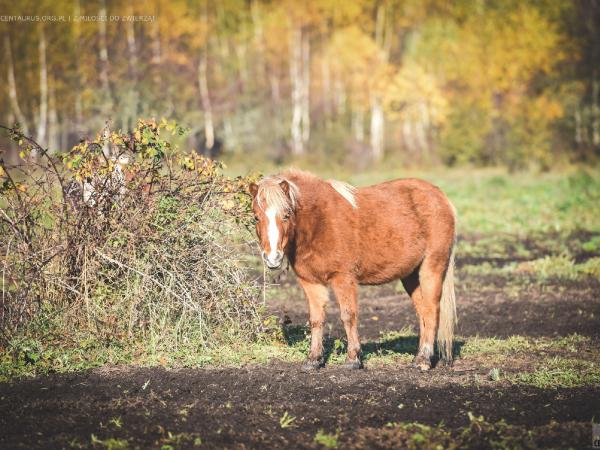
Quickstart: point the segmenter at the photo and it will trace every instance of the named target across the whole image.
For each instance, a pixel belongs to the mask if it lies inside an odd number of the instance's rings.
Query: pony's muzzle
[[[262,253],[262,257],[264,261],[269,269],[277,269],[281,266],[283,259],[283,252],[278,250],[279,251],[276,251],[274,256],[268,255],[264,250]]]

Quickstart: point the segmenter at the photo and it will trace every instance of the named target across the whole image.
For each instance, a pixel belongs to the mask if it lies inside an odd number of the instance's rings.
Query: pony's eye
[[[259,222],[259,217],[255,215],[254,218],[255,222]]]
[[[288,220],[290,216],[289,214],[285,214],[287,215],[283,216],[282,221],[284,221],[284,222],[288,221]]]

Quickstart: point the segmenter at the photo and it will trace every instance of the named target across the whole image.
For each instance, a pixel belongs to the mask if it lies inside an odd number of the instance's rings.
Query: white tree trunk
[[[207,49],[205,49],[201,55],[198,70],[198,80],[202,107],[204,115],[205,146],[206,149],[210,152],[214,145],[214,129],[212,109],[208,87],[207,74]]]
[[[256,78],[259,82],[267,79],[267,71],[265,61],[265,55],[264,36],[261,11],[260,10],[260,4],[258,0],[251,0],[250,9],[252,22],[252,26],[254,33],[253,37],[254,41],[254,47],[256,50],[256,59],[253,63],[257,70],[257,76]]]
[[[582,122],[581,113],[579,105],[577,105],[575,111],[574,115],[575,125],[575,135],[574,137],[576,144],[581,145],[583,141],[582,130]]]
[[[156,65],[160,65],[162,60],[161,49],[160,31],[158,18],[153,21],[152,30],[152,63]],[[160,17],[160,3],[158,0],[157,3],[156,18]]]
[[[279,79],[277,75],[278,74],[272,73],[269,77],[271,96],[273,103],[277,105],[280,103],[281,99]]]
[[[291,133],[292,143],[292,151],[294,155],[302,155],[304,152],[304,143],[302,135],[303,99],[303,88],[302,83],[303,79],[302,74],[302,33],[300,28],[294,27],[291,33],[290,42],[290,72],[291,86],[292,108]]]
[[[109,63],[107,41],[106,22],[102,20],[98,20],[99,28],[99,58],[101,63],[100,74],[100,79],[102,88],[105,98],[105,113],[108,113],[112,107],[112,98],[110,90],[109,75]],[[102,1],[99,13],[100,16],[107,16],[106,1],[102,0]]]
[[[138,64],[137,53],[137,48],[135,36],[134,21],[128,21],[126,25],[127,42],[129,57],[130,87],[129,92],[129,99],[127,107],[129,111],[128,117],[125,117],[126,122],[124,129],[133,129],[136,123],[138,112],[138,108],[139,96],[136,88],[137,84],[137,68]],[[129,15],[133,15],[134,12],[132,8]]]
[[[40,26],[39,51],[40,81],[40,95],[39,112],[37,132],[36,136],[38,143],[42,146],[47,146],[48,105],[48,77],[46,57],[46,40],[43,27]]]
[[[403,143],[405,150],[412,154],[415,150],[416,144],[413,136],[412,123],[408,120],[403,120],[402,125],[402,129]]]
[[[304,32],[302,42],[302,139],[304,144],[308,143],[310,136],[310,43],[308,34]]]
[[[207,38],[205,46],[200,57],[198,69],[198,81],[204,120],[205,142],[205,148],[208,152],[209,156],[212,156],[212,150],[215,138],[214,131],[213,113],[208,85],[207,67],[208,63],[208,58],[209,42]],[[203,2],[203,11],[201,18],[205,29],[208,30],[208,2]]]
[[[373,161],[378,162],[383,158],[384,148],[384,114],[380,98],[376,95],[371,96],[371,119],[370,136],[372,156]]]
[[[83,115],[82,92],[82,81],[80,61],[81,53],[81,30],[80,21],[73,22],[75,53],[75,75],[76,79],[75,94],[75,131],[79,139],[83,134]],[[80,2],[75,0],[73,15],[77,17],[81,15],[80,10]]]
[[[365,137],[364,132],[364,113],[361,109],[357,109],[352,112],[352,127],[354,139],[359,142],[363,142]]]
[[[228,149],[236,149],[238,144],[231,118],[229,115],[225,115],[223,121],[224,135],[226,144]]]
[[[346,111],[346,103],[347,97],[345,87],[341,79],[336,76],[334,83],[334,96],[335,100],[336,114],[340,115],[344,115]]]
[[[59,134],[58,119],[56,104],[55,90],[52,82],[49,91],[49,104],[48,127],[48,147],[51,151],[55,151],[59,150]],[[67,150],[65,147],[60,150]]]
[[[331,117],[332,110],[331,105],[331,73],[329,60],[327,56],[323,55],[321,59],[321,66],[322,88],[322,99],[325,117],[328,119]],[[325,42],[324,37],[321,42]]]
[[[385,28],[385,4],[382,2],[378,4],[376,12],[375,29],[375,42],[379,47],[383,47]]]
[[[596,70],[594,70],[592,78],[592,95],[591,116],[592,122],[591,124],[592,128],[592,142],[594,146],[600,145],[600,110],[599,105],[600,85],[597,74]]]
[[[243,43],[235,46],[235,50],[239,64],[239,72],[243,87],[244,87],[248,84],[249,80],[248,70],[247,65],[247,56],[246,58],[247,49],[246,45]]]
[[[29,135],[29,131],[26,119],[20,107],[18,99],[14,70],[14,66],[12,56],[10,40],[8,33],[6,33],[4,40],[6,58],[5,63],[7,67],[7,74],[9,99],[12,111],[23,132],[27,135]]]
[[[430,121],[427,107],[424,101],[419,102],[420,120],[416,120],[415,126],[417,139],[422,155],[429,155],[429,143],[428,136],[430,125]]]

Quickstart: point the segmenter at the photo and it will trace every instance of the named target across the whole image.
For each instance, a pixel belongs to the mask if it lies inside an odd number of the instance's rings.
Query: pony
[[[325,318],[325,306],[329,298],[330,286],[340,307],[340,314],[347,337],[347,357],[344,367],[351,369],[363,368],[358,330],[358,304],[357,291],[359,285],[377,285],[399,279],[414,303],[419,323],[419,345],[412,366],[424,371],[431,369],[436,337],[439,354],[448,364],[452,362],[453,341],[456,313],[453,271],[456,235],[456,210],[442,191],[434,185],[420,179],[398,179],[358,189],[345,182],[321,179],[310,173],[297,170],[288,170],[250,185],[256,232],[262,251],[263,262],[271,269],[278,269],[286,256],[307,299],[311,337],[310,351],[301,369],[314,370],[324,366],[323,349],[323,329]]]

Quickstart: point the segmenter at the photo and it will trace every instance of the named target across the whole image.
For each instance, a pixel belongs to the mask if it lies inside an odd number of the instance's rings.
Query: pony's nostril
[[[262,251],[261,255],[263,260],[266,261],[267,259],[267,255],[265,251]]]

